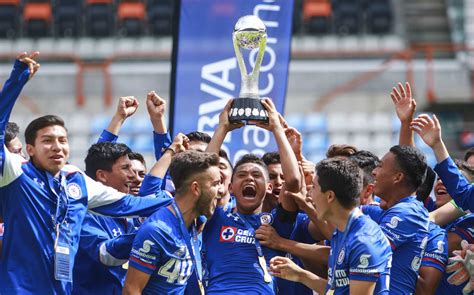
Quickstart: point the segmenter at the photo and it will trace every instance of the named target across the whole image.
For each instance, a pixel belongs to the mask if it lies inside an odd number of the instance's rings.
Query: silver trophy
[[[257,122],[268,122],[268,113],[260,102],[258,83],[260,67],[262,62],[267,40],[266,28],[261,19],[253,15],[248,15],[240,18],[236,23],[233,34],[233,43],[237,60],[241,74],[241,87],[239,97],[234,99],[229,115],[229,121],[232,123],[244,122],[248,124],[254,124]],[[250,50],[258,48],[258,52],[253,70],[249,75],[240,49]]]

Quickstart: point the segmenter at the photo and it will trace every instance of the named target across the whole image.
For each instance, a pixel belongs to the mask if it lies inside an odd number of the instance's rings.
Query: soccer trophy
[[[240,18],[236,23],[233,34],[233,43],[235,52],[241,75],[241,85],[239,97],[234,99],[231,108],[229,115],[229,122],[236,123],[242,122],[248,124],[254,124],[257,122],[268,122],[268,114],[261,103],[259,95],[258,82],[260,68],[265,50],[267,37],[265,24],[256,16],[252,15],[248,15]],[[241,50],[242,49],[252,50],[258,47],[258,52],[253,70],[250,74],[248,74]]]

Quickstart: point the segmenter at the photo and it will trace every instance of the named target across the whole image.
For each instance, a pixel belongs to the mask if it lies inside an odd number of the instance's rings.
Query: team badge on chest
[[[273,215],[269,213],[261,213],[260,217],[260,221],[263,226],[263,224],[267,224],[271,225],[273,222]]]
[[[81,198],[82,196],[82,191],[79,185],[75,183],[71,183],[67,185],[66,191],[68,196],[76,200]]]

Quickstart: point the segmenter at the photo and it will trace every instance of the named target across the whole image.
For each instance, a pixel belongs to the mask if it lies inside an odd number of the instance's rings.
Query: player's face
[[[323,193],[319,184],[319,179],[317,175],[313,178],[313,185],[311,189],[311,195],[312,201],[316,211],[318,219],[322,220],[326,220],[326,217],[328,209],[328,205],[326,193]]]
[[[474,167],[474,155],[471,155],[466,161],[468,164]]]
[[[232,177],[232,183],[231,185],[232,191],[236,198],[238,208],[241,213],[250,214],[258,213],[261,209],[262,203],[266,193],[266,190],[271,189],[271,184],[268,182],[265,168],[258,164],[254,163],[248,163],[241,165],[237,168]]]
[[[438,178],[435,184],[434,188],[434,192],[436,199],[436,204],[437,208],[439,208],[452,200],[451,196],[449,195],[446,189],[446,188],[440,178]]]
[[[56,176],[66,163],[69,156],[69,146],[67,132],[62,126],[57,125],[53,125],[41,129],[37,131],[34,145],[27,144],[27,151],[30,157],[32,157],[33,163],[40,169],[47,171]]]
[[[115,189],[123,193],[130,193],[134,195],[135,191],[131,191],[132,182],[133,183],[137,181],[136,177],[132,170],[131,165],[132,167],[131,160],[126,155],[119,158],[112,166],[111,170],[109,171],[102,170],[103,174],[103,178],[100,179],[102,183]],[[135,189],[138,195],[138,190]]]
[[[189,142],[189,149],[192,150],[204,152],[206,149],[208,144],[204,142],[195,140]]]
[[[131,162],[131,168],[133,175],[134,173],[134,178],[130,185],[130,193],[134,195],[138,195],[141,185],[146,174],[146,168],[143,163],[138,160],[133,159],[135,160],[130,160]]]
[[[8,143],[7,148],[9,152],[21,155],[24,159],[25,157],[25,156],[23,152],[23,146],[19,138],[17,137],[15,137]]]
[[[199,198],[197,202],[197,209],[200,215],[204,215],[209,219],[213,214],[217,205],[218,195],[221,194],[222,186],[220,169],[216,166],[212,166],[202,175],[200,183],[201,191]]]
[[[272,185],[272,193],[277,197],[279,196],[282,186],[284,182],[284,178],[281,166],[281,164],[271,164],[267,166],[267,167],[269,175],[269,180]]]
[[[395,156],[392,152],[387,152],[381,160],[378,166],[373,170],[374,182],[374,191],[375,195],[380,197],[380,198],[384,199],[385,195],[395,189],[394,185],[395,177],[399,171],[397,167]]]
[[[232,175],[232,168],[229,163],[225,158],[221,157],[220,156],[219,166],[222,183],[222,186],[221,195],[219,195],[219,199],[225,197],[229,192],[229,186],[231,181]]]

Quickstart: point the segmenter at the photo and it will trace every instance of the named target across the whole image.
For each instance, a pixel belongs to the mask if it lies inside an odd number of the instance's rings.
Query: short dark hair
[[[20,132],[19,127],[16,123],[12,122],[8,122],[6,127],[5,132],[4,142],[6,146],[16,137],[18,136],[19,132]]]
[[[128,156],[130,160],[137,160],[143,164],[145,167],[146,165],[146,163],[144,158],[143,155],[137,152],[133,152],[133,151],[129,153]]]
[[[188,141],[199,141],[207,143],[210,143],[211,139],[211,137],[209,134],[202,132],[198,131],[194,131],[187,134],[186,133],[186,137],[190,140]]]
[[[424,203],[425,201],[430,195],[436,180],[436,174],[431,167],[427,166],[426,175],[425,179],[422,183],[418,188],[416,192],[417,199],[422,202]]]
[[[225,159],[229,164],[229,165],[233,170],[233,166],[226,151],[222,149],[219,150],[219,155],[220,157]]]
[[[130,148],[126,145],[122,143],[101,142],[92,145],[89,149],[87,155],[85,159],[85,173],[90,177],[95,180],[97,170],[111,171],[113,166],[118,159],[124,156],[128,156],[131,152]]]
[[[238,167],[248,163],[254,163],[263,167],[266,172],[265,171],[267,180],[268,178],[268,170],[266,165],[262,159],[258,156],[253,154],[246,154],[236,163],[233,170],[233,175],[238,168]]]
[[[355,163],[362,171],[363,179],[363,186],[366,186],[370,183],[374,181],[374,177],[372,172],[377,166],[380,162],[380,159],[374,154],[369,151],[364,150],[360,150],[349,156],[349,159]]]
[[[25,140],[26,144],[34,145],[38,130],[51,126],[60,126],[64,128],[67,132],[63,119],[58,116],[54,115],[45,115],[34,120],[29,123],[25,130]]]
[[[344,157],[348,157],[358,151],[357,147],[347,144],[332,144],[328,149],[326,153],[326,157],[328,158],[332,158],[340,156]]]
[[[190,178],[195,175],[201,173],[205,171],[210,167],[219,165],[219,156],[215,153],[192,151],[194,150],[189,150],[176,154],[178,155],[174,156],[170,165],[169,169],[171,177],[176,189],[176,193],[183,193],[187,190],[186,185]]]
[[[268,166],[268,165],[277,164],[281,164],[280,155],[278,152],[266,152],[262,157],[263,162]]]
[[[316,173],[318,177],[318,182],[322,192],[333,191],[339,203],[346,209],[351,209],[359,205],[359,195],[362,188],[362,176],[359,167],[354,162],[336,158],[326,159],[319,162],[316,166]]]
[[[416,191],[420,186],[423,182],[426,176],[427,164],[426,159],[423,153],[414,146],[406,145],[396,145],[390,148],[390,152],[394,154],[397,165],[405,176],[406,184],[412,191]]]
[[[466,161],[472,156],[474,156],[474,147],[469,148],[465,153],[464,160],[465,161]]]

